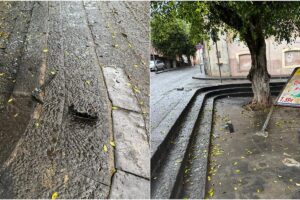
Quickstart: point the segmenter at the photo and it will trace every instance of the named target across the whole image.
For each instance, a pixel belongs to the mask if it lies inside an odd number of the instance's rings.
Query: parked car
[[[156,61],[151,60],[153,61],[150,61],[150,71],[157,71],[165,69],[165,65],[163,61],[159,60],[154,60]]]

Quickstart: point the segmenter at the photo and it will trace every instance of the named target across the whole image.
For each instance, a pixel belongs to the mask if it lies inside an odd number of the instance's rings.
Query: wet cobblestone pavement
[[[148,17],[149,2],[0,2],[0,161],[0,198],[50,198],[55,191],[60,198],[147,198],[150,192],[149,177],[149,143],[148,118],[149,102],[148,50],[149,42]],[[39,95],[44,104],[37,103],[31,96],[33,90],[46,83],[45,88]],[[97,114],[96,120],[77,118],[76,112],[88,118],[92,112]],[[76,110],[75,115],[71,108]]]

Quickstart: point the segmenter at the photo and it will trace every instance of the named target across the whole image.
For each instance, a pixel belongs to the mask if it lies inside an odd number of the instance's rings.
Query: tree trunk
[[[271,96],[269,84],[270,78],[270,76],[267,69],[266,50],[266,45],[265,40],[263,36],[259,36],[261,37],[256,37],[256,39],[247,43],[251,54],[252,64],[251,68],[248,75],[248,79],[250,80],[252,84],[252,88],[254,95],[251,106],[255,109],[263,109],[270,106],[271,104]]]

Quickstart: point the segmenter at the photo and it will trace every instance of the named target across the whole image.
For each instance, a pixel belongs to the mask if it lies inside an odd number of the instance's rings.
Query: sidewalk
[[[249,198],[253,199],[260,198],[264,199],[275,198],[300,199],[299,189],[300,185],[300,161],[299,136],[298,131],[300,126],[297,120],[299,118],[300,110],[296,108],[282,107],[276,107],[272,115],[267,129],[269,134],[267,138],[255,135],[256,132],[261,129],[268,112],[248,111],[241,107],[248,102],[250,98],[239,97],[237,98],[221,99],[216,102],[216,107],[214,116],[215,122],[212,142],[211,147],[210,161],[208,178],[207,197],[214,198],[227,198],[231,199],[238,198]],[[230,133],[224,126],[229,120],[234,128],[234,132]]]

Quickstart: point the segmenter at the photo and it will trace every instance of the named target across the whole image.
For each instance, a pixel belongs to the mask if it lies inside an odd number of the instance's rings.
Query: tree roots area
[[[213,129],[210,150],[206,190],[206,194],[208,198],[220,198],[224,199],[243,198],[300,198],[300,132],[299,134],[300,125],[298,120],[300,116],[300,109],[287,107],[275,107],[267,128],[268,133],[267,137],[257,135],[256,133],[261,129],[268,114],[268,110],[262,111],[251,111],[242,107],[249,102],[250,98],[241,97],[216,100],[215,104]],[[232,127],[227,125],[232,123]]]

